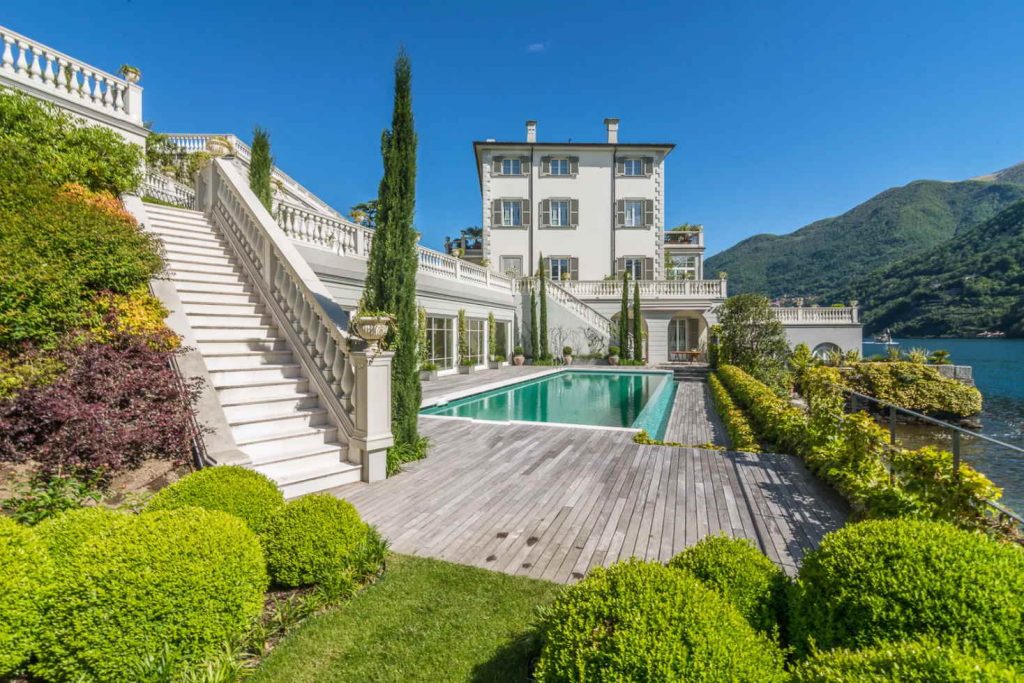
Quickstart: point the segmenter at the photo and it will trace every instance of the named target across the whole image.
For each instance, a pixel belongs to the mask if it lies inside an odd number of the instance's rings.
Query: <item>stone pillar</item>
[[[391,430],[391,366],[394,354],[372,346],[362,350],[350,352],[355,372],[355,434],[350,441],[349,449],[359,453],[350,453],[350,459],[357,455],[362,468],[361,481],[373,482],[385,479],[387,475],[387,449],[393,445],[393,436]]]
[[[141,126],[143,122],[142,96],[143,88],[136,83],[130,82],[127,85],[127,91],[124,96],[124,103],[125,109],[130,119]]]

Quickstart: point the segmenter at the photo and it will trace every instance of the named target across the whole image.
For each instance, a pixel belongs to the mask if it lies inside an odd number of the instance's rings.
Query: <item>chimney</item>
[[[527,120],[526,123],[526,142],[531,143],[536,143],[536,136],[537,122],[534,120]]]
[[[615,118],[606,118],[604,121],[607,131],[607,142],[610,144],[618,144],[618,137],[619,119]]]

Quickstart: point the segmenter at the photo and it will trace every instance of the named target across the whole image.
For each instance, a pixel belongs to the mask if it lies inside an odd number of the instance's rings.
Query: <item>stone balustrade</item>
[[[854,307],[772,307],[774,312],[781,322],[787,325],[798,325],[859,324],[858,308]]]
[[[726,280],[638,280],[640,294],[643,299],[724,299],[727,295]],[[621,297],[622,289],[622,279],[611,280],[563,280],[558,284],[579,299],[616,299]],[[630,281],[630,296],[632,296],[633,282]]]
[[[0,81],[52,101],[59,105],[69,105],[73,111],[101,113],[114,119],[131,123],[138,127],[142,127],[142,88],[136,84],[108,73],[4,27],[0,25],[0,40],[3,44],[0,56]]]
[[[319,396],[333,423],[348,439],[350,460],[363,464],[363,481],[373,481],[385,477],[387,447],[392,446],[390,399],[390,366],[392,354],[367,345],[347,331],[349,322],[347,313],[336,304],[327,288],[255,197],[238,168],[226,159],[214,159],[199,175],[197,182],[198,205],[220,229],[244,269],[254,283],[275,325],[287,338],[297,360]]]
[[[141,189],[142,195],[152,197],[184,208],[195,209],[195,191],[190,187],[181,183],[174,179],[160,173],[150,170],[146,170]]]
[[[548,279],[546,290],[546,295],[572,312],[584,321],[592,328],[608,339],[615,337],[617,333],[611,320],[603,315],[571,293],[565,286],[565,281],[556,282]],[[539,292],[539,279],[535,277],[521,279],[519,284]],[[621,284],[619,294],[621,297]]]

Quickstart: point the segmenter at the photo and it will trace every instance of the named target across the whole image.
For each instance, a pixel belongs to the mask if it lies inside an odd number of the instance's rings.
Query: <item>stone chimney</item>
[[[537,121],[533,120],[527,120],[526,123],[526,142],[531,143],[536,143]]]
[[[605,118],[604,122],[606,126],[607,134],[607,142],[610,144],[618,144],[618,138],[619,118]]]

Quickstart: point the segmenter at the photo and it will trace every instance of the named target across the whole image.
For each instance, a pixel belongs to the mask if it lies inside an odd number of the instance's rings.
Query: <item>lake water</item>
[[[984,396],[984,409],[980,417],[982,434],[1024,448],[1024,339],[896,339],[903,351],[918,347],[931,351],[941,349],[950,351],[952,363],[972,366],[975,383]],[[1019,512],[1024,510],[1024,456],[979,439],[966,439],[961,443],[964,460],[1004,489],[1002,501]],[[901,431],[900,436],[909,447],[934,443],[949,449],[952,442],[948,431],[916,426]],[[884,354],[884,346],[865,340],[863,351],[865,356]]]

